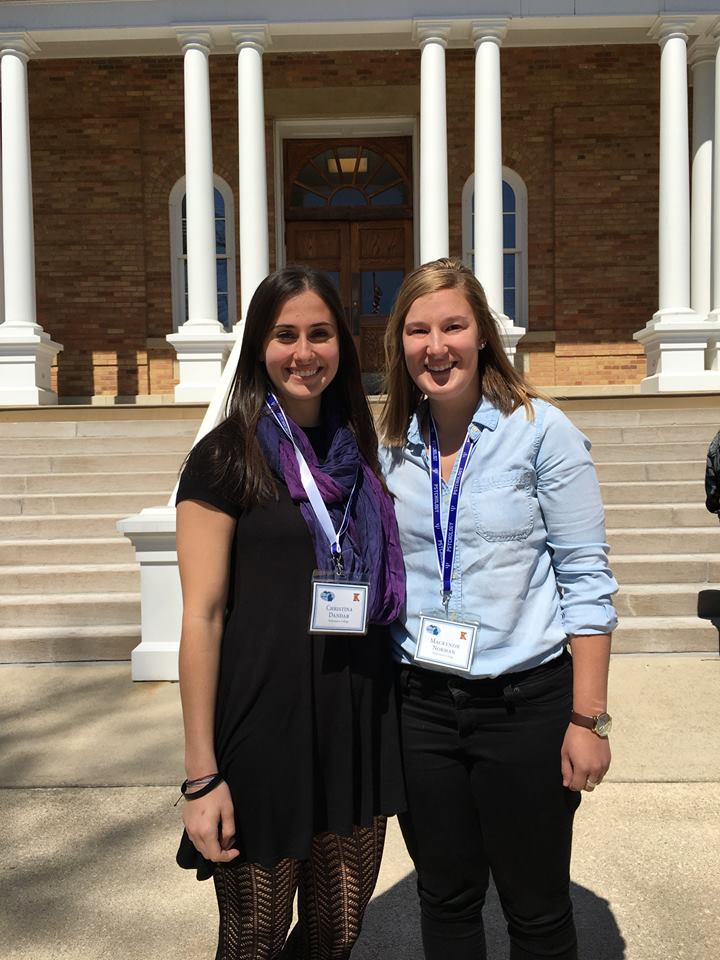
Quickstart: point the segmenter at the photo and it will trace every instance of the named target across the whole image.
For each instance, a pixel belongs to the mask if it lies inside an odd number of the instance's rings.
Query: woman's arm
[[[604,635],[572,636],[570,642],[573,658],[573,710],[586,716],[594,716],[607,711],[607,691],[611,638],[609,634]],[[574,790],[583,790],[588,779],[597,785],[601,782],[610,765],[611,753],[608,739],[600,737],[590,729],[570,723],[566,732],[561,753],[561,766],[564,786]]]
[[[608,567],[603,508],[595,469],[589,453],[589,443],[563,414],[555,408],[547,408],[536,459],[539,501],[547,529],[547,540],[558,585],[561,591],[561,609],[573,656],[573,710],[586,716],[593,716],[606,711],[608,673],[611,633],[617,619],[609,598],[618,587]],[[609,742],[586,728],[570,723],[562,747],[561,764],[564,785],[575,790],[583,789],[588,779],[597,784],[601,781],[611,763]]]
[[[214,748],[214,722],[220,651],[228,589],[230,548],[236,519],[209,504],[187,500],[179,504],[177,510],[177,551],[183,599],[182,627],[179,659],[181,695],[185,736],[185,762],[187,778],[194,779],[215,773],[218,769]],[[183,821],[189,836],[198,851],[209,860],[226,862],[236,857],[239,851],[228,849],[235,835],[232,800],[227,785],[223,782],[203,798],[184,802]]]

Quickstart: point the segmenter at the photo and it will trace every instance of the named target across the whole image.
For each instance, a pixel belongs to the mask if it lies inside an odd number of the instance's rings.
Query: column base
[[[174,507],[145,508],[141,513],[118,521],[117,528],[133,543],[140,568],[141,592],[141,642],[131,654],[133,680],[178,680],[178,655],[182,615],[182,600],[177,562]]]
[[[223,331],[220,325],[203,324],[192,325],[189,330],[187,322],[174,334],[167,335],[166,339],[176,350],[179,367],[179,381],[175,388],[175,401],[179,403],[210,402],[219,384],[223,368],[234,343],[235,334]]]
[[[7,321],[0,325],[0,405],[52,405],[57,403],[57,395],[51,388],[51,368],[53,360],[64,346],[51,340],[50,336],[37,324],[14,324]]]
[[[518,343],[523,336],[527,333],[526,329],[522,327],[514,326],[512,320],[504,315],[495,315],[503,345],[506,353],[511,362],[514,363]]]
[[[712,368],[716,362],[713,358],[717,353],[716,343],[720,337],[720,321],[700,316],[688,309],[669,312],[657,312],[644,329],[634,334],[634,339],[641,343],[645,351],[647,360],[647,377],[640,382],[641,393],[692,392],[714,391],[720,389],[720,370]]]

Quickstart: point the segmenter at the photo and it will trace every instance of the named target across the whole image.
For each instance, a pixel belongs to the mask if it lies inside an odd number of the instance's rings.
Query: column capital
[[[214,47],[214,43],[211,35],[209,31],[190,27],[176,27],[176,36],[183,53],[190,49],[198,49],[205,53],[209,54]]]
[[[231,35],[235,44],[237,52],[245,48],[255,49],[262,54],[272,41],[268,23],[258,22],[253,23],[241,24],[234,25],[231,29]]]
[[[19,55],[26,60],[40,52],[40,47],[34,40],[28,32],[2,32],[0,35],[0,57],[7,54],[12,54]]]
[[[673,15],[659,15],[648,32],[648,36],[658,41],[662,47],[668,39],[674,38],[680,38],[687,42],[690,30],[697,24],[697,18],[693,16]]]
[[[487,41],[494,42],[500,47],[506,36],[510,17],[504,18],[486,18],[473,20],[471,23],[471,36],[476,49],[482,41]]]
[[[712,40],[705,37],[697,40],[690,49],[688,53],[688,63],[691,69],[703,63],[709,62],[714,63],[718,49],[718,42],[720,36],[716,40]]]
[[[446,47],[451,28],[448,22],[438,20],[414,19],[412,29],[413,39],[421,49],[427,42],[436,42]]]
[[[707,32],[707,38],[710,38],[715,41],[716,45],[720,42],[720,16],[712,25]]]

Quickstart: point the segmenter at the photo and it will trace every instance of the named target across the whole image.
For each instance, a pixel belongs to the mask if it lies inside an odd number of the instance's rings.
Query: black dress
[[[389,630],[373,625],[365,637],[309,635],[311,576],[317,562],[306,523],[284,484],[277,481],[279,500],[256,506],[242,513],[210,486],[201,456],[193,452],[182,475],[176,502],[191,499],[211,504],[238,519],[232,544],[229,595],[221,652],[215,720],[215,748],[219,769],[232,792],[239,856],[233,863],[245,861],[271,867],[284,858],[303,860],[310,856],[312,836],[324,832],[349,835],[354,825],[369,826],[376,815],[400,813],[405,807]],[[184,832],[176,859],[181,867],[197,870],[198,880],[210,877],[215,866],[200,855]],[[306,431],[317,452],[318,440]]]

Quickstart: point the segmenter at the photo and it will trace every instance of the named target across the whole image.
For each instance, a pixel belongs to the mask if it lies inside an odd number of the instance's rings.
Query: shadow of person
[[[373,899],[367,908],[361,936],[353,953],[354,960],[383,960],[389,956],[396,960],[423,960],[419,908],[417,899],[415,873],[410,873],[387,891]],[[625,941],[607,901],[586,888],[572,883],[571,888],[578,934],[580,960],[626,960]],[[506,924],[495,888],[491,883],[484,912],[488,960],[504,960],[508,955],[508,942]]]

